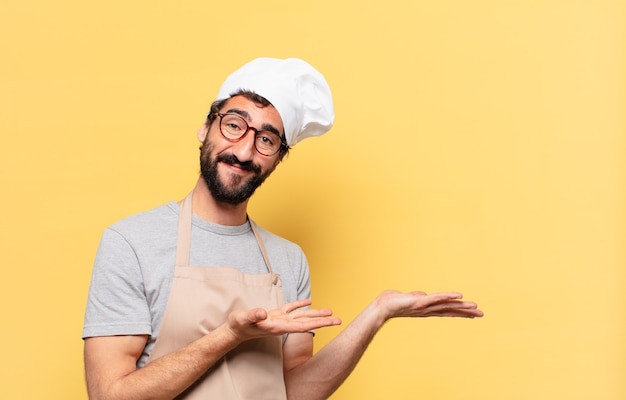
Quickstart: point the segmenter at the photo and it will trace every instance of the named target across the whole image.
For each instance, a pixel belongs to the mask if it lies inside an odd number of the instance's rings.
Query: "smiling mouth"
[[[249,172],[260,173],[260,167],[252,163],[252,161],[243,162],[243,163],[238,160],[234,155],[223,154],[223,155],[218,156],[217,161],[223,163],[236,169]]]
[[[240,164],[236,164],[224,163],[227,167],[228,166],[230,171],[234,173],[246,174],[247,173],[254,173],[253,169],[247,168],[245,167]]]

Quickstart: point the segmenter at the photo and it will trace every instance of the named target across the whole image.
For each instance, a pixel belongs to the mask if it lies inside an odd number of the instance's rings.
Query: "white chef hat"
[[[330,88],[322,75],[308,63],[300,59],[292,58],[287,59],[265,58],[257,58],[243,66],[228,76],[220,89],[216,100],[225,100],[240,90],[247,90],[255,93],[267,99],[275,108],[281,117],[284,126],[287,145],[293,146],[301,140],[311,136],[319,136],[330,130],[334,120],[334,108]]]

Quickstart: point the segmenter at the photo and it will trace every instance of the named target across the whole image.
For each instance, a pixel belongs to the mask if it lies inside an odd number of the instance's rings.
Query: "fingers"
[[[312,301],[309,299],[302,299],[304,300],[299,300],[292,302],[284,304],[281,308],[285,313],[289,313],[296,309],[308,306],[312,304]]]
[[[311,300],[306,299],[304,300],[300,300],[288,303],[284,305],[279,309],[293,319],[306,317],[311,318],[323,317],[332,316],[332,310],[327,308],[317,309],[306,309],[302,308],[312,304]]]
[[[235,315],[236,322],[242,326],[253,325],[268,318],[268,314],[266,310],[261,308],[257,308],[249,310],[240,312]]]
[[[441,306],[435,310],[452,308],[459,309],[477,309],[477,304],[473,302],[466,302],[461,300],[463,297],[461,293],[455,292],[439,292],[426,295],[422,294],[425,292],[412,292],[413,295],[419,296],[424,303],[425,307],[430,307]]]
[[[383,309],[387,319],[397,317],[417,317],[440,316],[448,316],[474,318],[483,316],[482,311],[478,310],[476,303],[462,300],[463,296],[458,292],[438,292],[427,294],[422,291],[416,291],[407,293],[403,293],[396,291],[385,291],[379,299],[377,305]]]
[[[311,300],[300,300],[285,304],[281,309],[279,313],[270,312],[270,317],[275,322],[291,332],[302,332],[324,327],[337,325],[341,324],[341,319],[333,316],[332,310],[325,308],[320,309],[302,308],[311,305]]]
[[[473,310],[477,309],[477,304],[473,302],[459,301],[454,300],[452,301],[441,302],[429,305],[427,308],[432,311],[451,310]]]
[[[478,304],[468,301],[464,301],[452,300],[450,301],[441,302],[429,305],[429,308],[433,310],[446,309],[476,309]]]
[[[268,319],[260,322],[254,326],[266,333],[275,335],[287,333],[305,332],[325,327],[340,325],[342,321],[327,310],[321,312],[318,310],[297,310],[289,314],[270,312]]]
[[[479,318],[483,317],[484,313],[480,310],[474,309],[457,309],[455,310],[447,310],[435,311],[425,316],[444,317],[471,318],[471,319],[475,318]]]
[[[437,293],[432,293],[425,296],[429,304],[436,304],[441,302],[445,302],[451,300],[459,300],[463,298],[462,294],[457,292],[435,292]]]
[[[482,311],[478,309],[476,303],[467,301],[449,300],[447,301],[443,301],[427,306],[423,311],[425,316],[459,317],[472,318],[481,317],[484,315]]]
[[[232,314],[233,327],[236,331],[241,332],[241,336],[256,337],[271,335],[280,335],[285,333],[300,332],[304,332],[324,327],[332,326],[341,324],[342,320],[332,315],[331,309],[308,309],[301,308],[311,305],[311,300],[299,300],[284,305],[278,309],[270,310],[259,308],[252,309],[245,311],[236,312]]]
[[[332,316],[332,310],[328,309],[299,309],[288,313],[288,316],[293,319],[306,317],[310,318],[323,317]]]

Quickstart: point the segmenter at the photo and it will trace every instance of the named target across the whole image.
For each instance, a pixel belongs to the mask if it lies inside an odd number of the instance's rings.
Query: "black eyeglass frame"
[[[229,141],[234,143],[238,142],[244,138],[250,130],[254,131],[256,137],[257,133],[265,131],[277,136],[280,140],[280,145],[274,153],[270,154],[265,154],[260,151],[257,146],[255,139],[254,146],[256,151],[261,155],[270,157],[276,155],[284,149],[287,150],[289,149],[289,145],[285,141],[283,137],[270,130],[264,129],[259,130],[259,129],[250,126],[243,116],[236,113],[226,113],[214,112],[209,115],[219,116],[219,120],[218,122],[220,133],[225,139]],[[245,124],[247,128],[241,136],[237,138],[231,138],[225,135],[222,129],[222,118],[227,115],[231,115],[239,117]]]

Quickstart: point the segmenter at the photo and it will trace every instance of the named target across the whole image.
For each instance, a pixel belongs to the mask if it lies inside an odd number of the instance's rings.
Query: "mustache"
[[[222,162],[231,165],[235,165],[244,170],[259,173],[261,172],[261,167],[251,161],[240,162],[236,156],[232,154],[221,154],[216,157],[216,162]]]

